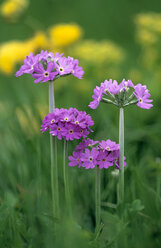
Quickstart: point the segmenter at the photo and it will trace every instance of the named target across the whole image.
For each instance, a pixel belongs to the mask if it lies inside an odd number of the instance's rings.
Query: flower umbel
[[[29,56],[26,56],[26,58],[24,61],[24,63],[16,73],[16,77],[20,76],[26,73],[28,74],[32,74],[33,78],[37,79],[33,82],[37,83],[42,82],[52,81],[62,76],[66,76],[71,74],[76,77],[80,79],[81,79],[84,73],[82,67],[78,66],[78,60],[70,57],[66,58],[63,54],[56,53],[55,55],[51,52],[44,51],[42,50],[40,54],[34,55],[31,52]]]
[[[137,104],[138,107],[146,109],[150,109],[153,105],[150,103],[154,100],[149,100],[150,96],[151,96],[147,87],[140,84],[137,84],[135,87],[131,80],[126,81],[124,78],[123,80],[120,84],[115,80],[110,79],[109,81],[105,80],[100,86],[96,86],[96,87],[93,92],[94,92],[93,96],[92,97],[94,100],[89,104],[89,108],[96,109],[101,101],[102,102],[113,104],[119,107],[120,108],[125,107],[131,104]]]
[[[44,118],[41,131],[44,132],[48,130],[50,130],[50,132],[53,136],[57,136],[58,139],[63,139],[61,138],[68,140],[80,139],[81,137],[85,138],[89,133],[90,131],[89,127],[94,125],[94,123],[90,116],[85,113],[87,112],[79,111],[74,108],[65,109],[61,108],[61,109],[56,108],[52,113],[50,113]]]
[[[103,169],[103,168],[107,169],[115,165],[115,169],[120,169],[119,164],[119,144],[117,144],[109,139],[105,141],[102,140],[101,142],[90,140],[92,139],[84,139],[76,148],[72,156],[69,156],[69,166],[74,166],[83,167],[86,169],[93,169],[96,167],[100,168],[98,169]],[[126,166],[126,162],[124,160],[124,166]],[[108,149],[106,149],[108,144]]]

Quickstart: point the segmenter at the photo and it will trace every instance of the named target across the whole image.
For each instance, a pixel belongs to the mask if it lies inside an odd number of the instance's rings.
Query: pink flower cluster
[[[151,95],[150,95],[149,91],[145,85],[137,84],[135,87],[131,80],[126,81],[125,78],[120,84],[115,80],[109,79],[109,81],[105,80],[100,86],[96,86],[96,87],[93,92],[94,92],[93,97],[92,95],[93,100],[94,101],[90,102],[89,107],[93,109],[96,109],[101,101],[101,100],[108,103],[113,103],[113,104],[118,106],[119,107],[124,107],[131,104],[135,104],[139,107],[145,109],[150,109],[153,105],[150,103],[154,100],[149,99]],[[105,97],[109,97],[109,99],[103,98]],[[132,92],[129,91],[132,90]],[[131,95],[128,94],[130,93]]]
[[[63,138],[67,140],[69,140],[80,139],[81,137],[86,138],[90,131],[92,131],[89,127],[94,125],[94,123],[90,116],[83,111],[79,111],[75,108],[71,108],[67,109],[62,108],[60,109],[56,108],[53,112],[48,114],[43,120],[43,124],[41,126],[41,131],[44,132],[50,129],[50,133],[54,136],[58,136],[56,137],[60,140]]]
[[[69,156],[69,166],[74,166],[83,167],[86,169],[94,169],[97,165],[99,169],[103,169],[103,168],[107,169],[115,165],[115,168],[119,169],[119,144],[117,144],[109,139],[105,141],[103,139],[101,142],[90,140],[92,139],[84,139],[76,148],[72,156]],[[126,166],[126,162],[124,160],[124,166]]]
[[[80,79],[81,79],[84,73],[82,67],[78,66],[79,61],[78,60],[68,56],[67,58],[62,54],[56,53],[55,55],[51,52],[43,51],[42,49],[41,53],[38,54],[34,56],[33,53],[29,53],[31,54],[25,58],[24,63],[16,73],[16,77],[20,76],[25,73],[30,74],[32,74],[32,77],[35,78],[35,83],[43,82],[52,81],[62,76],[69,75],[71,74],[76,77]]]

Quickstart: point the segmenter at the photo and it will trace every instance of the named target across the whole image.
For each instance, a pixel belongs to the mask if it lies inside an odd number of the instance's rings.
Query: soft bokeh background
[[[66,1],[44,0],[5,0],[0,2],[0,28],[1,32],[0,39],[0,173],[0,247],[4,248],[33,247],[88,247],[145,247],[161,247],[161,203],[160,199],[161,173],[161,103],[160,99],[161,91],[161,4],[160,0],[110,1],[84,0],[78,1],[70,0]],[[113,176],[110,171],[102,171],[102,218],[104,226],[100,236],[97,240],[93,233],[95,224],[94,211],[94,171],[86,171],[75,168],[69,168],[70,186],[72,198],[74,223],[64,218],[56,242],[53,236],[53,221],[51,213],[50,170],[49,135],[40,133],[41,120],[48,111],[48,84],[34,84],[30,75],[24,75],[19,78],[15,78],[15,73],[25,58],[31,51],[35,53],[42,49],[55,52],[59,51],[78,59],[85,72],[84,78],[80,80],[70,77],[64,78],[56,81],[55,87],[56,107],[67,107],[71,106],[88,112],[95,121],[94,132],[90,137],[96,139],[104,139],[109,138],[118,142],[118,109],[113,106],[101,104],[98,109],[94,111],[89,109],[88,105],[91,100],[93,88],[98,85],[106,79],[113,78],[120,82],[123,78],[130,79],[136,84],[141,83],[147,85],[154,100],[154,107],[149,110],[144,110],[134,106],[125,109],[125,154],[127,158],[127,167],[125,171],[125,179],[126,203],[123,209],[116,210],[108,206],[107,202],[116,204],[116,193],[117,177]],[[62,171],[62,141],[58,143],[59,155],[59,176],[61,199],[61,212],[65,213]],[[69,151],[70,155],[77,142],[71,142]]]

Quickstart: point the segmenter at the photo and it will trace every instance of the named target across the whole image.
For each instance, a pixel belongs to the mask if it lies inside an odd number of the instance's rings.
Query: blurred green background
[[[8,1],[1,1],[0,34],[0,173],[0,247],[5,248],[31,247],[35,248],[66,247],[131,247],[161,248],[161,201],[160,197],[161,185],[161,73],[161,2],[157,0],[150,1],[140,0],[103,1],[90,0],[74,1],[36,0],[32,1],[22,0],[12,0]],[[94,183],[95,171],[75,168],[69,168],[70,188],[72,199],[72,206],[74,221],[69,220],[65,215],[64,196],[64,188],[62,174],[62,142],[58,141],[59,179],[62,220],[59,226],[60,230],[55,240],[54,229],[55,220],[52,218],[50,180],[50,161],[49,134],[40,134],[40,127],[42,119],[48,112],[48,84],[34,84],[30,75],[24,75],[17,79],[14,74],[30,51],[38,52],[42,49],[64,52],[65,56],[72,56],[78,59],[85,72],[83,80],[70,77],[57,80],[55,84],[56,107],[75,107],[90,114],[95,122],[94,131],[89,137],[96,140],[107,139],[118,141],[118,122],[119,110],[113,106],[101,104],[96,111],[88,108],[94,88],[106,79],[112,78],[121,82],[123,78],[131,79],[135,84],[139,83],[146,84],[154,101],[154,107],[149,110],[143,110],[134,105],[125,109],[125,155],[127,159],[127,166],[125,172],[125,194],[126,204],[121,208],[116,210],[107,206],[107,202],[116,203],[116,195],[117,177],[113,175],[110,170],[102,170],[102,220],[104,227],[98,239],[94,235],[95,220]],[[69,155],[79,142],[75,141],[69,144]],[[64,24],[70,25],[64,29]]]

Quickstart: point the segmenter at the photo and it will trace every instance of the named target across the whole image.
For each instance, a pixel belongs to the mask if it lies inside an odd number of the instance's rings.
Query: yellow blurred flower
[[[158,38],[156,34],[152,32],[145,29],[139,29],[137,32],[137,40],[141,43],[145,45],[151,45],[155,44],[158,40]]]
[[[25,106],[25,111],[20,108],[16,108],[16,115],[19,121],[21,127],[23,131],[26,135],[27,136],[32,136],[33,134],[40,135],[40,125],[38,121],[34,115],[31,110],[28,106]],[[31,124],[32,122],[32,126]]]
[[[42,104],[40,105],[36,105],[36,108],[40,116],[41,120],[43,120],[45,115],[48,113],[49,107],[47,104]]]
[[[154,71],[154,67],[156,67],[159,57],[159,53],[157,49],[153,48],[147,48],[149,49],[145,49],[143,54],[142,57],[142,62],[144,67],[148,69],[148,71]]]
[[[46,48],[47,44],[48,44],[48,40],[45,33],[40,31],[36,33],[34,37],[26,41],[26,44],[30,46],[32,50],[29,52],[33,52],[37,50],[42,48],[42,49]]]
[[[84,92],[88,92],[93,89],[91,89],[91,83],[90,85],[89,81],[84,79],[81,83],[75,84],[72,85],[72,86],[74,90],[75,91],[79,93],[81,92],[86,93]]]
[[[119,46],[114,43],[110,41],[100,41],[86,40],[74,46],[71,50],[72,54],[74,54],[74,56],[81,58],[91,63],[102,63],[106,62],[109,63],[113,62],[118,63],[123,60],[124,56],[125,56],[124,52]]]
[[[0,11],[2,16],[8,19],[11,19],[16,17],[20,15],[27,7],[29,3],[28,0],[6,0],[0,7]]]
[[[138,82],[142,81],[143,78],[141,70],[138,70],[137,68],[133,68],[129,70],[128,74],[128,78],[132,79],[132,81],[137,82]]]
[[[30,52],[34,52],[37,50],[45,47],[47,43],[47,40],[45,34],[41,32],[37,32],[34,37],[30,39],[23,42],[19,41],[13,41],[7,42],[1,45],[0,46],[0,69],[3,73],[8,74],[12,73],[14,70],[16,64],[21,62],[25,59],[26,55],[30,54]]]
[[[64,47],[69,45],[79,40],[82,35],[82,30],[79,25],[73,24],[59,24],[54,26],[49,29],[49,33],[50,45],[53,46],[60,47]]]
[[[158,32],[161,33],[161,14],[157,13],[153,13],[153,12],[151,13],[144,13],[138,14],[135,18],[135,22],[138,27],[145,28],[154,32]]]

